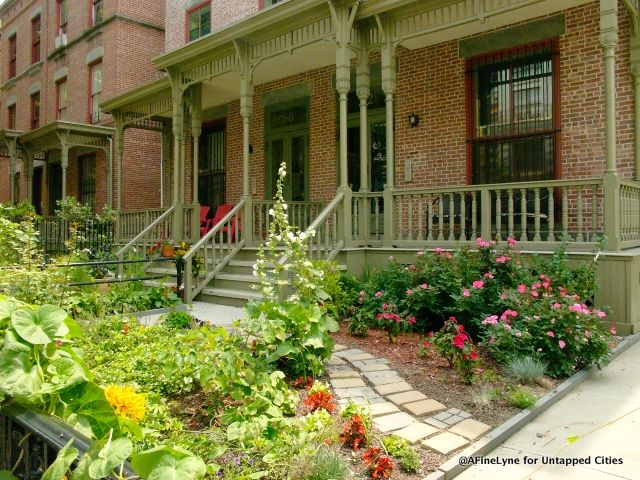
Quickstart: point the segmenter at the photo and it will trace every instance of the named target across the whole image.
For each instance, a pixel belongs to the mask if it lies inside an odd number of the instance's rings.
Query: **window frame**
[[[42,28],[41,19],[41,15],[39,14],[31,20],[31,63],[34,64],[41,60],[41,26]]]
[[[474,64],[490,59],[494,59],[512,55],[522,51],[529,52],[534,55],[537,49],[549,49],[551,54],[551,72],[552,90],[551,94],[552,108],[552,122],[551,129],[543,131],[531,131],[523,133],[507,135],[499,137],[489,137],[485,140],[516,139],[534,135],[552,134],[554,142],[553,179],[561,179],[561,151],[560,84],[560,60],[559,37],[554,37],[541,41],[537,41],[468,58],[465,60],[466,122],[466,179],[468,185],[473,185],[473,155],[474,143],[479,139],[476,135],[476,93],[474,74]]]
[[[7,109],[7,117],[8,129],[15,130],[16,130],[17,122],[17,108],[15,103],[13,104],[8,106]]]
[[[194,41],[206,35],[211,32],[211,0],[206,0],[201,2],[186,10],[185,19],[185,39],[187,43]],[[190,19],[193,14],[208,7],[209,9],[209,32],[205,34],[199,34],[196,38],[192,39],[190,37],[191,30],[190,29]]]
[[[100,98],[103,88],[103,80],[102,76],[104,71],[103,66],[102,57],[99,60],[89,65],[88,84],[88,123],[93,124],[98,124],[102,119],[102,112],[99,108]],[[94,92],[93,88],[94,84],[94,80],[93,76],[95,70],[99,65],[101,73],[101,87],[99,92]],[[94,109],[95,97],[98,96],[98,109],[97,118]]]
[[[90,14],[89,18],[90,22],[90,26],[94,26],[98,25],[102,23],[104,19],[104,0],[89,0],[89,12]],[[99,18],[96,14],[97,11],[101,12],[100,13]],[[100,7],[98,10],[98,6]]]
[[[276,4],[281,3],[286,0],[259,0],[259,10],[270,7]]]
[[[41,97],[39,91],[30,95],[30,127],[32,131],[40,127],[41,111]]]
[[[8,68],[9,79],[14,79],[17,75],[17,33],[15,33],[8,38],[9,47],[8,45],[9,56],[8,54],[9,59]]]
[[[68,90],[67,77],[64,77],[56,82],[56,120],[63,120],[66,115],[66,111],[68,103]],[[64,106],[62,106],[62,102],[61,90],[62,85],[64,85],[65,92],[64,99]]]
[[[69,8],[67,0],[57,0],[56,5],[57,12],[56,13],[56,18],[57,36],[66,35],[68,32],[68,24]],[[67,12],[66,13],[63,23],[63,12]]]

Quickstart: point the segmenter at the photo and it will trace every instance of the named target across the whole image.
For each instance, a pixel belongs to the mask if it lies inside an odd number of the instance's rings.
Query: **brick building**
[[[72,195],[98,209],[111,202],[112,185],[113,119],[100,111],[100,103],[161,76],[148,60],[164,50],[164,2],[120,2],[113,0],[94,0],[83,2],[68,0],[7,0],[0,8],[1,29],[0,34],[0,126],[5,156],[0,161],[4,179],[0,184],[0,201],[31,199],[38,210],[46,215],[52,213],[58,200]],[[143,172],[158,160],[160,153],[158,133],[139,131],[125,138],[128,152],[123,164],[131,171]],[[161,179],[147,176],[144,182],[130,182],[127,186],[132,191],[149,192],[148,198],[153,198]],[[131,208],[149,206],[147,199],[137,201],[133,197],[129,202]]]

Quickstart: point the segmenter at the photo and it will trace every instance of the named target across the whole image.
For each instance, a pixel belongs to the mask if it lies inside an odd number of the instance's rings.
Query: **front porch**
[[[576,254],[602,248],[614,256],[635,257],[640,238],[640,144],[628,138],[640,138],[640,101],[631,110],[615,97],[617,83],[625,83],[640,100],[640,39],[636,27],[638,12],[630,2],[619,12],[617,2],[534,2],[525,0],[481,9],[476,2],[447,2],[435,6],[427,2],[307,2],[291,0],[156,59],[156,66],[167,71],[167,77],[102,105],[116,120],[116,158],[121,159],[125,129],[160,127],[170,140],[171,159],[163,159],[171,208],[119,213],[118,234],[124,256],[136,245],[145,250],[162,239],[191,241],[192,248],[185,258],[185,288],[188,301],[201,293],[242,249],[254,249],[267,235],[275,170],[285,161],[288,173],[289,220],[301,230],[315,230],[311,251],[316,258],[343,259],[346,251],[371,253],[473,245],[477,237],[501,242],[514,237],[523,251],[550,252],[563,245]],[[574,54],[585,57],[585,50],[575,53],[570,39],[578,37],[589,48],[583,77],[595,77],[600,100],[594,107],[582,101],[591,84],[579,76],[568,78]],[[236,207],[201,238],[199,205],[215,208],[222,202]],[[631,304],[634,267],[624,268],[624,300]],[[204,258],[206,274],[192,278],[190,258]],[[620,309],[620,316],[631,325],[640,320],[640,311]],[[588,17],[597,30],[587,30],[579,20]],[[591,108],[598,112],[598,119],[583,118]],[[599,302],[620,305],[609,296]],[[524,17],[531,25],[513,26]],[[616,275],[612,269],[604,280],[611,281]],[[618,142],[618,132],[624,132],[625,142]],[[421,96],[430,97],[421,103],[412,100]],[[628,47],[631,57],[619,56]],[[631,127],[622,118],[635,118]],[[119,160],[119,183],[124,173]],[[118,186],[118,204],[124,194]]]

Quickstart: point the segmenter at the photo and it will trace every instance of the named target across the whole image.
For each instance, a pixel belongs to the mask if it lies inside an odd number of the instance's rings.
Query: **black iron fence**
[[[97,252],[110,251],[115,241],[115,222],[107,222],[90,219],[76,222],[72,225],[69,221],[54,217],[44,217],[37,222],[36,228],[39,232],[39,236],[42,248],[48,255],[63,254],[68,252],[68,243],[72,238],[72,227],[76,230],[75,240],[79,249],[94,253]]]
[[[89,439],[67,425],[60,419],[31,410],[16,402],[10,401],[3,405],[0,415],[0,470],[10,470],[18,480],[40,480],[48,467],[54,462],[59,451],[69,440],[73,439],[73,447],[79,450],[79,456],[83,455],[89,448],[92,443]],[[123,472],[128,476],[135,475],[129,465],[125,464]]]

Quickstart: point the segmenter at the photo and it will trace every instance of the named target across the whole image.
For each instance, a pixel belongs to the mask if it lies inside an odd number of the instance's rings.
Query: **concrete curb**
[[[457,455],[440,466],[438,470],[428,475],[424,480],[451,480],[467,469],[471,465],[461,465],[460,457],[474,457],[486,455],[523,427],[575,389],[599,369],[594,365],[575,374],[538,400],[532,409],[524,410],[493,430]],[[609,359],[611,361],[640,340],[640,333],[624,338],[612,352]]]
[[[174,311],[188,311],[189,309],[187,304],[180,304],[170,307],[130,313],[120,315],[123,317],[134,317],[141,323],[146,326],[153,325],[155,322],[149,319],[153,317]]]

